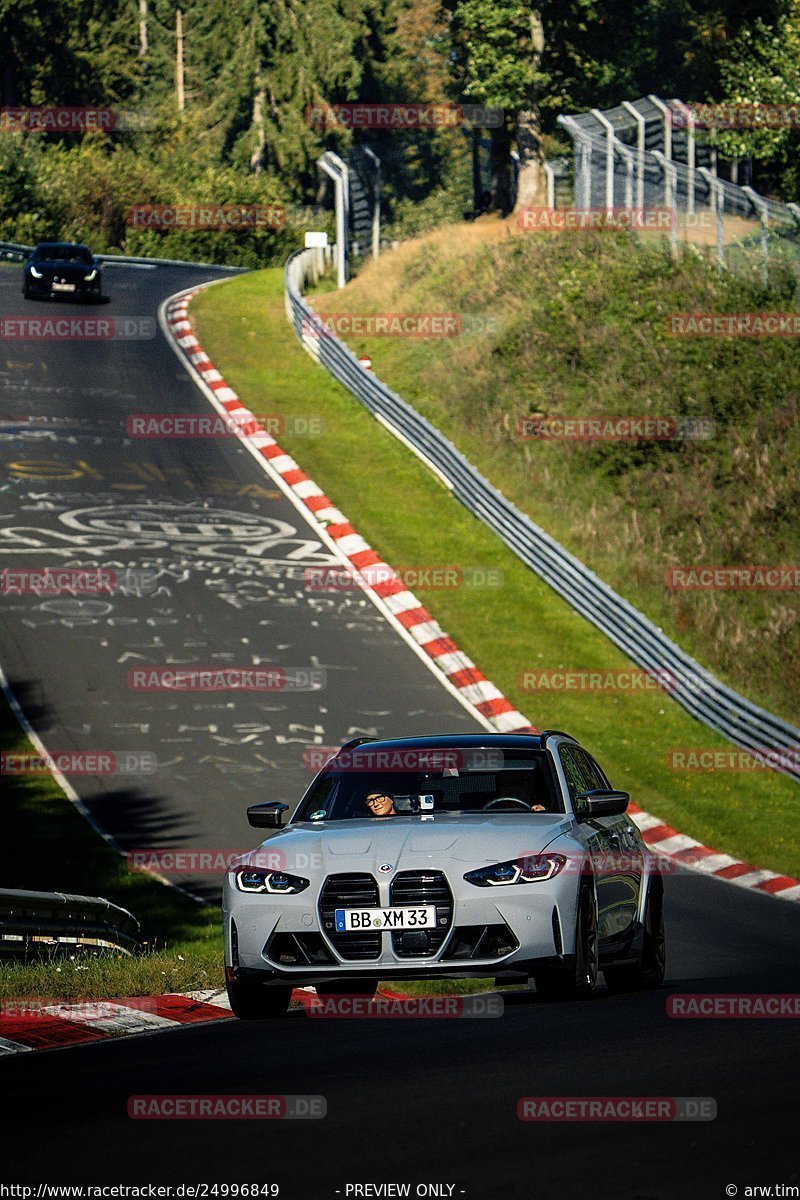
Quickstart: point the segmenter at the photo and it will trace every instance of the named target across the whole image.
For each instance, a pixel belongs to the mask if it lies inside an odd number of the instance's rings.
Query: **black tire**
[[[24,299],[28,300],[32,299],[32,293],[30,289],[26,283],[23,287],[23,295]]]
[[[666,944],[664,923],[663,882],[660,876],[654,876],[649,884],[646,906],[641,956],[639,962],[605,968],[603,972],[608,989],[614,993],[658,988],[663,984],[666,962]]]
[[[285,1015],[291,999],[292,989],[290,985],[271,985],[248,979],[240,979],[226,982],[227,992],[233,1013],[239,1020],[258,1020],[273,1019]]]
[[[537,993],[549,999],[570,1000],[589,998],[593,994],[598,972],[598,951],[597,914],[593,888],[590,882],[586,881],[581,886],[578,901],[578,911],[576,925],[575,952],[573,962],[567,967],[546,967],[534,971],[534,980]]]
[[[353,995],[363,997],[374,997],[377,989],[377,981],[371,981],[363,979],[344,979],[337,981],[328,982],[318,985],[315,989],[319,998],[324,1002],[326,999]]]

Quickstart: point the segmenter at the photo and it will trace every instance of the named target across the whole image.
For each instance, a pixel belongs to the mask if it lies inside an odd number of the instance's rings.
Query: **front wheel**
[[[649,885],[646,906],[641,957],[637,963],[607,967],[603,972],[608,989],[612,992],[624,992],[661,987],[665,976],[666,950],[663,898],[663,882],[660,876],[653,876]]]
[[[534,972],[534,981],[538,993],[547,998],[567,1000],[588,998],[592,994],[597,980],[598,968],[598,949],[597,914],[593,888],[590,881],[581,884],[578,902],[575,942],[575,954],[570,967],[546,967]]]
[[[260,1020],[277,1018],[285,1015],[291,999],[292,987],[285,985],[269,985],[253,979],[237,979],[227,981],[226,988],[232,1011],[237,1018],[243,1020]]]

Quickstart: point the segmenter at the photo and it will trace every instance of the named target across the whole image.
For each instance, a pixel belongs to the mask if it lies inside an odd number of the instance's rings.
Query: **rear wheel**
[[[661,987],[665,975],[666,953],[663,902],[663,883],[660,876],[653,876],[649,885],[646,906],[641,956],[639,962],[605,968],[603,972],[608,989],[613,992],[622,992]]]
[[[590,882],[586,881],[581,886],[578,903],[574,959],[569,967],[546,967],[534,972],[534,980],[538,994],[551,999],[580,999],[590,997],[597,980],[598,962],[597,913],[593,889]]]
[[[259,1020],[276,1018],[284,1015],[289,1007],[292,991],[291,985],[268,985],[257,980],[245,979],[237,979],[226,983],[227,992],[233,1014],[241,1020]]]

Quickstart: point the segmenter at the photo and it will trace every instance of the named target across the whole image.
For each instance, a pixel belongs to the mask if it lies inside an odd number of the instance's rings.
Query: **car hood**
[[[446,868],[449,861],[476,867],[539,853],[561,833],[568,833],[574,826],[573,818],[564,814],[507,814],[491,817],[484,814],[440,814],[433,817],[405,816],[329,823],[325,826],[303,822],[292,825],[267,839],[248,859],[279,869],[322,875],[354,871],[387,874],[399,870]]]

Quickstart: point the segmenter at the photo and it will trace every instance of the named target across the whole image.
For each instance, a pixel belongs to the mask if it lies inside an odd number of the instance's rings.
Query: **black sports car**
[[[67,243],[43,242],[35,248],[24,266],[23,295],[27,298],[60,296],[99,300],[102,294],[102,275],[101,264],[86,246]]]

